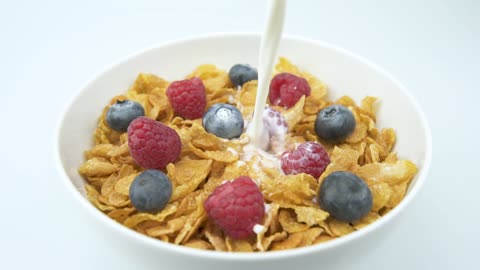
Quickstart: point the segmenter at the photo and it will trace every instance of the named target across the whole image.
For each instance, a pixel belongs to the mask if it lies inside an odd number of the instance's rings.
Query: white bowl
[[[378,125],[395,128],[398,139],[396,148],[401,158],[408,158],[418,165],[419,171],[402,202],[384,217],[365,228],[333,241],[308,247],[278,252],[238,254],[191,249],[166,243],[135,232],[114,221],[98,210],[86,199],[83,187],[84,181],[76,170],[83,161],[83,151],[92,146],[92,133],[102,109],[113,96],[126,91],[140,72],[154,73],[169,80],[181,79],[200,64],[212,63],[226,69],[237,63],[248,63],[256,67],[260,37],[256,34],[216,34],[173,42],[151,48],[130,56],[107,69],[84,86],[63,113],[58,132],[56,157],[59,170],[69,193],[79,203],[77,211],[85,213],[85,222],[91,223],[92,233],[96,230],[117,248],[120,256],[136,256],[139,268],[212,270],[217,269],[263,269],[325,269],[352,264],[362,259],[363,252],[370,252],[394,227],[392,222],[411,202],[425,181],[431,160],[431,135],[425,116],[418,104],[401,84],[385,71],[367,60],[347,51],[326,43],[291,37],[282,38],[278,55],[284,56],[302,68],[317,76],[329,85],[329,97],[334,98],[347,94],[358,101],[367,94],[381,98],[378,115]]]

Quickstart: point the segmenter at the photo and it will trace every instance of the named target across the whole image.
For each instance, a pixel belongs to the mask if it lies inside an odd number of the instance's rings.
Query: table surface
[[[53,160],[53,148],[55,127],[64,106],[81,85],[109,64],[126,55],[157,43],[212,32],[261,32],[266,12],[266,1],[223,1],[219,0],[187,1],[8,1],[0,0],[0,62],[2,111],[1,153],[0,253],[2,269],[133,269],[136,263],[127,257],[118,257],[93,229],[83,225],[82,217],[74,211],[76,204],[65,191]],[[478,165],[480,149],[478,111],[480,57],[476,49],[480,48],[480,1],[448,1],[311,1],[289,1],[285,32],[333,43],[364,56],[386,68],[408,87],[424,109],[432,129],[434,150],[432,168],[425,186],[407,212],[397,221],[399,225],[371,256],[361,261],[352,262],[351,269],[446,269],[473,269],[478,255],[480,213],[479,174],[474,168]]]

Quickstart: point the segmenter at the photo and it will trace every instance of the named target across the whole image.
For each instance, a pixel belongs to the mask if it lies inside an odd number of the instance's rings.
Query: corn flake
[[[144,221],[148,221],[149,220],[154,221],[161,222],[167,217],[175,213],[177,206],[174,204],[168,204],[162,211],[156,214],[142,213],[138,213],[131,216],[127,219],[125,220],[124,225],[130,228],[132,228]]]
[[[262,251],[267,251],[270,247],[273,242],[281,241],[286,239],[288,237],[288,233],[285,231],[281,231],[283,232],[279,232],[272,234],[261,240],[261,242],[259,250]]]
[[[363,112],[365,112],[374,122],[376,119],[376,108],[375,106],[378,100],[376,97],[368,96],[363,99],[362,99],[360,108],[361,108]]]
[[[177,169],[176,165],[170,164],[166,167],[169,172],[169,176],[171,176],[178,185],[174,190],[171,199],[172,202],[177,200],[183,198],[195,190],[201,183],[205,181],[207,177],[210,172],[212,165],[212,160],[188,160],[183,163],[179,166],[184,166],[184,169]]]
[[[354,231],[354,229],[350,224],[334,219],[330,219],[327,224],[330,230],[333,234],[335,236],[342,236],[350,233]]]
[[[306,224],[302,223],[299,223],[294,215],[291,211],[283,209],[281,210],[280,210],[278,219],[284,231],[291,233],[301,232],[307,230],[310,226]]]
[[[374,212],[371,212],[359,220],[353,222],[353,225],[356,230],[358,230],[372,223],[381,217],[380,216],[378,213]]]
[[[213,246],[208,242],[201,239],[192,239],[185,243],[184,242],[184,246],[198,249],[207,250],[212,250],[213,248]]]
[[[373,182],[369,187],[372,193],[373,201],[372,211],[378,211],[384,207],[386,206],[389,201],[392,194],[392,190],[388,184],[383,182],[380,182],[376,181],[378,182]]]
[[[406,182],[401,182],[401,183],[391,186],[392,192],[392,193],[388,202],[386,205],[387,207],[392,208],[399,204],[400,202],[403,198],[404,197],[408,187],[408,183]]]
[[[255,104],[256,95],[257,89],[257,81],[253,80],[248,82],[243,85],[241,89],[237,92],[236,97],[237,102],[236,104],[242,115],[244,119],[250,119],[252,116]]]
[[[137,77],[132,87],[129,91],[137,93],[142,93],[146,94],[150,93],[153,89],[158,88],[163,89],[167,88],[169,83],[165,80],[157,76],[152,74],[140,73]]]
[[[115,192],[116,192],[123,195],[129,195],[129,192],[130,186],[133,182],[137,174],[131,174],[121,178],[115,183],[114,188]]]
[[[379,181],[387,183],[391,185],[401,183],[409,183],[413,178],[417,172],[417,166],[410,161],[406,160],[401,160],[394,163],[371,163],[360,167],[356,170],[356,174],[360,177],[368,182],[374,182]]]
[[[227,250],[230,252],[252,252],[253,250],[252,246],[249,241],[245,240],[239,240],[233,239],[227,236],[226,238],[226,242]]]
[[[201,158],[205,159],[209,159],[222,162],[228,163],[233,162],[239,159],[239,156],[237,152],[225,150],[227,151],[223,151],[217,150],[215,151],[203,150],[194,146],[190,141],[188,144],[189,147],[195,155]]]
[[[108,195],[108,200],[109,204],[115,207],[121,207],[128,206],[130,203],[129,197],[126,195],[121,194],[114,191]]]
[[[328,212],[326,212],[318,208],[301,206],[290,206],[287,208],[293,208],[295,212],[297,215],[297,221],[305,223],[310,226],[317,225],[321,224],[329,215]]]
[[[102,211],[111,211],[116,209],[112,206],[110,206],[100,202],[99,199],[100,195],[99,193],[95,188],[90,185],[86,184],[85,187],[87,197],[96,207]]]
[[[359,154],[356,150],[344,149],[335,146],[331,154],[330,153],[330,158],[331,162],[327,167],[325,171],[320,177],[320,182],[333,172],[340,171],[352,171],[356,170]]]
[[[213,246],[215,250],[220,251],[227,251],[226,241],[224,237],[223,238],[223,233],[211,223],[208,223],[205,229],[205,236]]]
[[[186,77],[189,78],[197,77],[201,79],[205,87],[208,94],[226,87],[230,87],[231,83],[229,79],[228,74],[224,71],[211,64],[205,64],[196,68],[192,73]]]
[[[392,150],[396,140],[396,136],[394,130],[390,128],[386,128],[388,129],[382,129],[380,133],[377,138],[377,142],[384,150],[381,156],[382,159],[385,159],[388,154]]]
[[[303,108],[305,103],[305,96],[302,96],[300,100],[292,107],[282,113],[288,125],[289,130],[291,130],[299,123],[302,118],[304,118]]]
[[[354,130],[353,133],[348,136],[345,140],[348,143],[357,143],[361,141],[366,138],[368,129],[368,127],[365,123],[361,122],[359,117],[357,113],[353,112],[354,118],[355,116],[356,125]]]
[[[113,210],[107,214],[109,217],[115,220],[120,223],[123,223],[128,216],[135,211],[135,208],[131,207],[132,208],[127,208],[117,209]]]
[[[146,229],[146,234],[151,236],[154,237],[158,237],[163,235],[172,234],[178,231],[182,228],[183,228],[187,218],[186,216],[181,216],[183,217],[176,218],[168,221],[166,225],[155,226],[150,228]]]
[[[332,240],[336,238],[335,236],[331,236],[327,234],[322,234],[318,236],[313,242],[313,244],[317,244]]]
[[[116,164],[112,164],[106,161],[103,161],[98,158],[95,158],[88,160],[81,165],[79,169],[79,173],[85,176],[103,176],[110,175],[116,172],[120,169],[120,166]]]
[[[265,178],[261,183],[261,188],[266,199],[281,204],[294,204],[299,205],[312,206],[313,204],[312,200],[315,195],[318,188],[318,184],[315,178],[310,175],[301,173],[303,174],[291,175],[282,175],[274,179]]]
[[[270,229],[271,233],[272,231],[276,232],[270,227],[273,221],[277,219],[279,209],[279,205],[277,204],[272,204],[270,205],[269,206],[269,210],[262,226],[263,226],[261,231],[257,233],[257,241],[256,245],[257,249],[261,250],[262,251],[266,251],[273,240],[273,238],[270,240],[265,241],[265,236],[266,232]]]
[[[313,227],[307,230],[302,233],[302,240],[299,245],[299,247],[302,247],[312,245],[314,241],[318,238],[318,236],[324,232],[325,231],[321,228],[317,227]]]
[[[93,158],[96,157],[106,158],[106,159],[110,158],[110,155],[108,154],[113,147],[114,149],[114,145],[110,144],[100,144],[96,145],[91,149],[87,151],[85,151],[85,158],[88,160]]]
[[[295,248],[300,246],[303,240],[303,234],[300,232],[297,233],[289,234],[288,238],[282,241],[274,243],[272,246],[271,250],[283,250]]]

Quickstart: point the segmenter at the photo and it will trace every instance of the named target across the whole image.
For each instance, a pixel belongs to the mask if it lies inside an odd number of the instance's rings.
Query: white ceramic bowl
[[[69,193],[78,203],[78,208],[71,210],[85,213],[85,223],[91,224],[92,231],[112,242],[112,248],[117,248],[120,256],[137,257],[139,269],[192,269],[201,270],[224,269],[263,269],[326,269],[333,267],[340,269],[342,265],[350,265],[362,259],[364,252],[372,252],[378,242],[394,228],[392,221],[409,205],[425,181],[431,160],[431,135],[425,116],[417,103],[402,85],[385,71],[367,60],[347,51],[326,43],[291,37],[282,38],[278,55],[286,57],[303,69],[307,70],[328,84],[330,97],[335,98],[346,94],[358,101],[367,94],[381,98],[378,115],[378,125],[396,128],[398,140],[395,148],[401,158],[408,158],[418,165],[419,171],[402,202],[384,217],[363,229],[327,243],[291,250],[267,253],[239,254],[197,250],[173,245],[142,235],[115,222],[98,210],[85,198],[83,186],[85,182],[76,170],[83,161],[83,151],[92,146],[92,133],[102,109],[111,97],[123,92],[132,84],[138,73],[143,72],[153,73],[170,80],[181,79],[200,64],[212,63],[226,69],[237,63],[248,63],[256,67],[260,37],[256,34],[215,34],[207,36],[172,42],[151,48],[130,56],[107,69],[85,85],[67,107],[59,124],[56,155],[59,170]]]

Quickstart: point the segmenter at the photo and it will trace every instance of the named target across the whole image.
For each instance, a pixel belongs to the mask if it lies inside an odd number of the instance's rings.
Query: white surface
[[[119,251],[128,251],[129,260],[143,263],[140,269],[157,269],[159,264],[168,269],[189,269],[194,265],[197,270],[222,270],[227,268],[233,270],[262,270],[266,269],[289,270],[301,265],[304,270],[318,269],[317,260],[322,262],[322,269],[340,269],[351,266],[351,261],[364,260],[365,253],[372,253],[380,244],[381,240],[386,239],[395,228],[395,219],[415,197],[425,181],[431,161],[431,136],[424,117],[415,103],[408,95],[401,85],[379,68],[356,56],[327,44],[286,37],[281,41],[278,54],[290,56],[292,61],[313,74],[322,74],[322,80],[329,85],[329,96],[335,99],[340,97],[343,89],[349,89],[348,93],[356,100],[368,95],[381,97],[382,101],[378,110],[377,125],[382,128],[386,123],[395,123],[397,138],[395,149],[403,157],[413,161],[419,166],[419,171],[402,202],[386,216],[373,224],[359,231],[330,242],[305,248],[264,254],[238,254],[215,252],[207,252],[173,246],[136,233],[113,221],[94,207],[77,190],[83,191],[84,179],[77,173],[78,167],[84,162],[82,152],[91,146],[91,138],[98,115],[111,97],[118,94],[118,89],[124,89],[129,86],[139,72],[161,74],[167,78],[183,78],[185,71],[209,60],[222,67],[229,67],[241,60],[256,66],[260,41],[260,36],[251,34],[224,34],[180,41],[146,50],[116,64],[88,83],[68,108],[60,125],[58,142],[59,166],[72,198],[79,200],[79,207],[71,210],[78,214],[87,213],[82,224],[96,231],[102,231],[102,236],[113,243]],[[403,110],[402,118],[397,117],[400,110]],[[346,255],[350,260],[340,260]],[[183,58],[187,54],[191,54],[189,58]],[[342,69],[342,73],[335,72]]]
[[[2,150],[0,161],[2,172],[0,214],[0,269],[59,269],[133,269],[137,263],[124,256],[119,256],[97,231],[84,225],[83,217],[72,211],[75,202],[67,196],[54,166],[52,149],[54,128],[65,103],[81,85],[106,66],[129,53],[160,42],[207,32],[230,31],[261,31],[266,4],[259,1],[132,1],[128,3],[89,1],[70,2],[62,1],[0,1],[0,65],[3,126],[1,134]],[[328,41],[365,56],[388,70],[411,90],[426,112],[432,129],[434,150],[432,169],[428,180],[416,201],[397,223],[397,228],[376,250],[363,260],[352,262],[351,270],[383,268],[393,269],[471,269],[477,267],[479,232],[480,177],[475,169],[478,165],[479,133],[477,105],[480,98],[478,83],[480,37],[480,3],[475,1],[315,1],[298,0],[289,2],[285,32]]]

